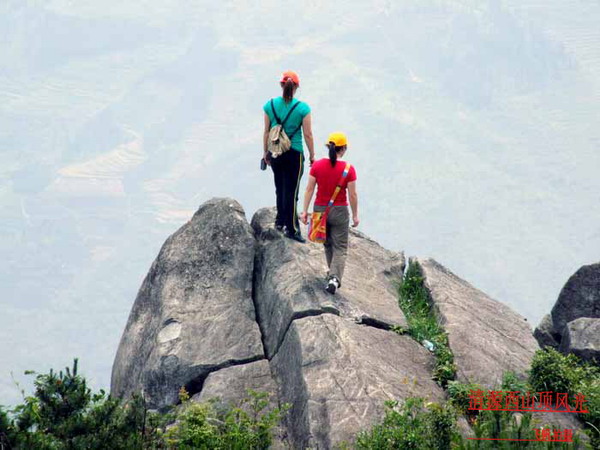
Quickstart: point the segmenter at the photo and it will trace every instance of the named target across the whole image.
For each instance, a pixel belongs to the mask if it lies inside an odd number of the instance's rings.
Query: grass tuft
[[[399,304],[405,315],[409,326],[408,330],[401,330],[420,343],[426,340],[434,344],[434,354],[436,358],[436,365],[432,378],[441,386],[445,388],[450,380],[454,380],[456,375],[456,367],[454,363],[453,356],[448,344],[448,336],[438,322],[432,309],[428,291],[423,284],[424,279],[419,264],[412,261],[399,288]]]

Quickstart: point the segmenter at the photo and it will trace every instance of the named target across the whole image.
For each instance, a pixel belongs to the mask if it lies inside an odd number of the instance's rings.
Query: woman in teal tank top
[[[276,194],[277,216],[274,224],[279,231],[285,230],[285,235],[290,238],[302,243],[306,241],[300,233],[299,219],[297,211],[298,191],[304,168],[304,155],[302,141],[303,136],[309,151],[309,160],[311,166],[314,160],[314,148],[311,124],[311,111],[309,105],[294,98],[295,93],[299,85],[299,77],[294,71],[288,71],[283,73],[280,83],[283,91],[281,97],[273,98],[266,102],[263,108],[264,114],[263,160],[273,169]],[[291,142],[291,149],[274,159],[267,149],[268,136],[270,129],[284,120],[283,127]]]

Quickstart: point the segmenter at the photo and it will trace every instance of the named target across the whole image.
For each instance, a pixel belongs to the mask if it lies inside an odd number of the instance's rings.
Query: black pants
[[[277,208],[276,225],[281,225],[286,227],[292,233],[300,231],[299,221],[296,207],[298,199],[298,193],[300,181],[303,173],[304,157],[303,153],[291,149],[276,158],[271,158],[271,166],[273,170],[276,192],[276,202]]]

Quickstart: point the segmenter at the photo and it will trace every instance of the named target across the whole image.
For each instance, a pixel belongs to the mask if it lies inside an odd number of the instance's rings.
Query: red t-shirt
[[[332,167],[329,158],[324,158],[314,162],[310,170],[310,175],[316,178],[317,186],[317,196],[314,204],[320,206],[326,206],[330,200],[346,166],[346,162],[341,160],[337,161],[335,167]],[[342,184],[342,188],[338,194],[334,202],[334,206],[341,205],[348,205],[346,192],[347,183],[357,180],[356,172],[352,164],[348,173]]]

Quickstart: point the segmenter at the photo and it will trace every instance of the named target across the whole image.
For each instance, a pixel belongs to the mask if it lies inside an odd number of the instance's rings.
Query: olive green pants
[[[349,237],[349,224],[350,220],[348,206],[332,206],[329,212],[326,225],[327,231],[327,238],[324,247],[328,268],[328,276],[336,276],[340,282],[340,287],[344,271],[347,254]],[[326,207],[315,205],[313,211],[320,212],[325,211]]]

